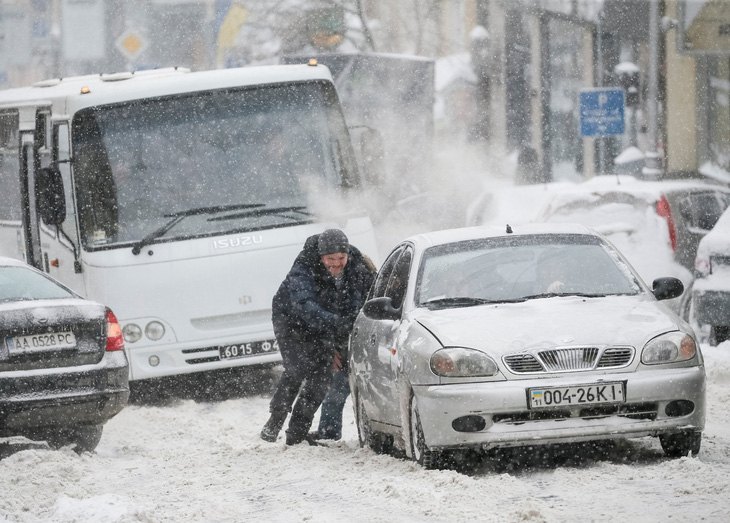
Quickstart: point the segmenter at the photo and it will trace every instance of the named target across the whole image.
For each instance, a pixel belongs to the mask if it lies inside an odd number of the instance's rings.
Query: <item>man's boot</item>
[[[272,411],[269,419],[264,426],[260,434],[260,438],[268,442],[275,442],[285,422],[288,413],[285,411]]]

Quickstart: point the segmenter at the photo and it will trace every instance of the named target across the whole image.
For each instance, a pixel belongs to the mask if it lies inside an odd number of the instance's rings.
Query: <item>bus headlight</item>
[[[151,321],[145,328],[145,334],[150,340],[155,341],[160,340],[164,336],[165,332],[165,328],[161,322],[155,321]]]
[[[140,340],[142,336],[142,331],[140,327],[135,324],[131,323],[126,325],[122,328],[122,332],[124,340],[129,343],[134,343]]]

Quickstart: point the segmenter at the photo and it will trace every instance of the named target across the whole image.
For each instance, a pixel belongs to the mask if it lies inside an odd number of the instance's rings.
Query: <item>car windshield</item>
[[[633,274],[610,247],[594,236],[578,235],[538,235],[506,238],[471,240],[433,247],[426,250],[419,271],[416,300],[417,305],[436,308],[467,306],[483,303],[524,301],[530,299],[569,295],[592,297],[612,295],[632,295],[640,292],[640,286]]]
[[[149,237],[183,238],[288,226],[312,221],[308,196],[323,188],[334,188],[351,185],[356,175],[346,128],[330,84],[310,82],[295,84],[186,94],[137,102],[94,107],[79,111],[73,121],[74,174],[83,244],[88,248],[101,248],[115,244],[131,244]],[[181,215],[186,217],[167,227],[172,220]]]
[[[41,299],[55,299],[72,298],[74,295],[51,280],[27,268],[14,266],[0,266],[0,302],[17,301]]]

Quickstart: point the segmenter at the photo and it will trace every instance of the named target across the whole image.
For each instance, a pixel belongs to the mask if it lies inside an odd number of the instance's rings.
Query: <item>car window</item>
[[[560,237],[544,236],[523,236],[508,240],[502,238],[460,242],[431,248],[425,251],[419,274],[416,300],[419,305],[432,303],[441,306],[460,306],[476,304],[475,300],[494,302],[516,301],[556,295],[580,295],[593,296],[637,294],[641,289],[630,270],[610,247],[596,237],[583,235],[561,235]]]
[[[385,291],[394,267],[405,247],[401,247],[393,251],[383,264],[376,278],[371,291],[370,298],[385,297]]]
[[[399,258],[393,269],[392,274],[385,292],[385,296],[391,298],[392,306],[397,309],[402,305],[406,293],[412,258],[412,249],[406,249]]]
[[[22,267],[10,266],[12,267],[0,267],[0,302],[22,300],[47,299],[58,299],[75,297],[73,294],[46,277],[29,269]]]
[[[724,210],[723,201],[714,193],[701,193],[692,196],[692,206],[695,211],[695,220],[693,225],[700,229],[707,231],[711,230],[717,222]]]

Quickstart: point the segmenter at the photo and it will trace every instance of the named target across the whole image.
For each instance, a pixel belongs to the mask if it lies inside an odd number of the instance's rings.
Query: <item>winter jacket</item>
[[[366,263],[364,256],[358,249],[350,245],[348,255],[348,261],[343,272],[343,281],[339,291],[336,286],[334,277],[330,275],[321,260],[318,249],[318,235],[313,235],[307,239],[303,248],[272,300],[272,319],[277,339],[292,342],[312,343],[344,350],[349,334],[374,279],[374,273],[371,263]]]

